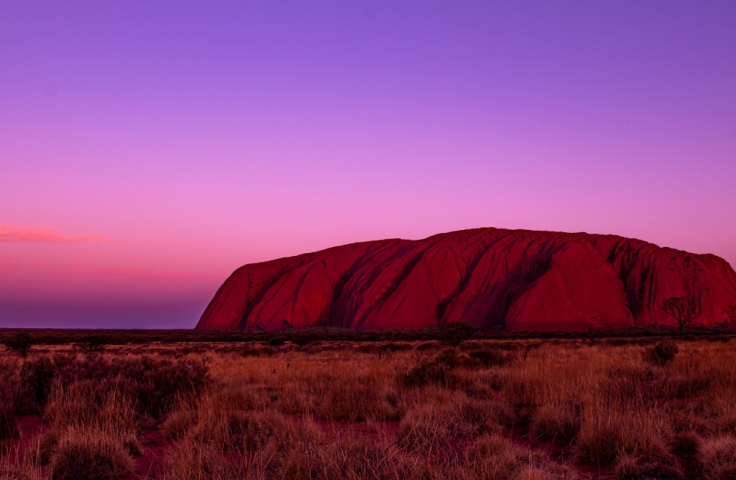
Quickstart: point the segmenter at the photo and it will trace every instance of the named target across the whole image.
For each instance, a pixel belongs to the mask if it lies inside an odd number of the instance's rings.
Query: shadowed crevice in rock
[[[470,279],[484,255],[490,250],[494,243],[484,244],[478,251],[466,268],[465,271],[455,289],[451,294],[443,298],[439,303],[437,307],[436,314],[437,326],[442,326],[446,309],[456,298],[466,290]]]
[[[355,261],[350,267],[342,273],[333,287],[332,292],[332,297],[328,307],[323,312],[319,317],[319,321],[317,325],[324,325],[336,327],[349,327],[351,319],[347,318],[344,313],[344,308],[339,308],[339,302],[343,293],[345,286],[355,273],[362,267],[370,263],[375,256],[389,246],[389,242],[382,242],[371,246],[359,257]]]
[[[356,323],[354,327],[361,328],[373,310],[395,292],[397,291],[402,282],[404,282],[411,272],[419,262],[424,254],[424,251],[420,251],[410,258],[410,259],[396,277],[394,277],[390,285],[381,295],[363,314],[360,319]]]
[[[274,285],[280,281],[282,272],[272,277],[255,296],[250,302],[248,302],[243,310],[239,321],[240,329],[245,329],[248,327],[247,322],[249,316],[251,312],[261,301]],[[260,325],[256,324],[252,326],[260,327]]]

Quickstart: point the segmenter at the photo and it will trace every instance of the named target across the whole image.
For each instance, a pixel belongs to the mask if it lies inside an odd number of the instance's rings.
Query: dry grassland
[[[9,352],[0,353],[0,479],[108,479],[145,478],[193,480],[238,479],[562,479],[585,478],[644,479],[736,479],[736,341],[721,339],[689,341],[653,339],[513,341],[466,341],[456,348],[437,342],[367,344],[327,342],[306,345],[228,344],[119,345],[106,347],[103,352],[82,353],[69,346],[35,347],[25,360]]]

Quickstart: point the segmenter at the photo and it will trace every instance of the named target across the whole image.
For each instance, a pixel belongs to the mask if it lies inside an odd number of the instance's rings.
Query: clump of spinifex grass
[[[132,457],[121,439],[105,431],[95,431],[72,429],[67,429],[59,439],[58,444],[50,459],[50,469],[53,480],[76,480],[84,478],[90,480],[109,480],[128,476],[134,473],[134,462]]]

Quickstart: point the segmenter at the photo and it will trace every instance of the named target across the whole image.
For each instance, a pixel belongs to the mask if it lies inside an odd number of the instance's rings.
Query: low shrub
[[[22,391],[22,387],[18,373],[18,364],[15,360],[7,361],[0,359],[0,440],[4,439],[15,438],[17,434],[16,413],[17,403]]]
[[[416,346],[416,351],[420,352],[423,351],[439,350],[441,347],[442,349],[441,345],[435,342],[426,342],[420,344]]]
[[[689,431],[683,431],[676,434],[672,441],[671,448],[673,453],[685,457],[691,456],[697,453],[700,443],[700,439],[697,434]]]
[[[485,349],[480,349],[469,352],[470,358],[477,361],[481,365],[485,367],[500,366],[509,363],[511,357],[508,351],[495,348],[483,348]]]
[[[18,399],[18,408],[21,413],[36,413],[41,411],[47,400],[57,369],[53,362],[45,355],[34,359],[25,361],[22,366],[19,372],[19,380],[22,387],[21,393]]]
[[[369,354],[373,354],[380,355],[386,350],[379,345],[371,343],[366,344],[362,344],[357,346],[356,350],[361,353]]]
[[[674,359],[674,358],[679,352],[679,347],[673,340],[666,340],[657,343],[653,347],[646,350],[645,353],[645,360],[654,365],[665,365]]]
[[[129,387],[137,401],[138,408],[144,413],[156,417],[160,417],[172,407],[179,396],[195,395],[203,390],[210,382],[209,371],[206,365],[200,361],[176,360],[162,360],[144,356],[136,361],[125,362],[120,365],[120,375],[128,380]]]
[[[450,388],[456,387],[460,382],[460,378],[454,367],[443,362],[434,360],[431,361],[425,360],[416,365],[407,372],[399,376],[399,385],[410,388],[415,387],[421,387],[433,384],[441,385]]]
[[[11,350],[19,354],[25,359],[35,342],[32,336],[26,332],[20,331],[3,339],[3,345],[4,345]]]
[[[461,321],[459,322],[453,322],[445,324],[442,328],[441,333],[442,339],[453,346],[457,346],[464,341],[473,337],[476,328],[468,322]]]
[[[82,380],[88,380],[100,385],[105,385],[117,379],[115,383],[132,396],[140,413],[156,418],[160,417],[171,409],[180,396],[191,396],[203,391],[210,382],[209,370],[203,361],[184,359],[170,360],[149,355],[145,355],[129,358],[118,358],[109,360],[99,355],[94,354],[75,360],[57,371],[58,381],[63,385]]]
[[[442,351],[434,360],[435,363],[442,364],[447,366],[451,368],[457,368],[469,365],[470,362],[467,356],[459,352],[454,348],[449,348]]]
[[[292,343],[300,347],[303,347],[308,345],[314,341],[312,338],[304,336],[297,336],[291,339]]]
[[[383,347],[385,351],[393,352],[406,351],[410,350],[414,347],[409,343],[405,343],[389,342],[391,343],[386,343]]]
[[[126,477],[134,473],[134,461],[124,444],[116,438],[102,432],[86,432],[71,430],[61,436],[56,449],[50,461],[51,476],[53,480],[110,480]]]

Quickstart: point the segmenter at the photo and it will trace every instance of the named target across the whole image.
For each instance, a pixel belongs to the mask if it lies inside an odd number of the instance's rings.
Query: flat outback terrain
[[[68,343],[32,345],[28,351],[6,349],[0,355],[0,439],[2,443],[1,479],[277,479],[409,479],[736,478],[736,341],[724,334],[684,337],[492,339],[446,335],[426,340],[318,340],[313,336],[266,334],[248,341],[224,342],[159,341],[144,342],[133,334],[133,343],[110,344],[112,338],[98,335],[83,337],[45,332],[36,335]]]

